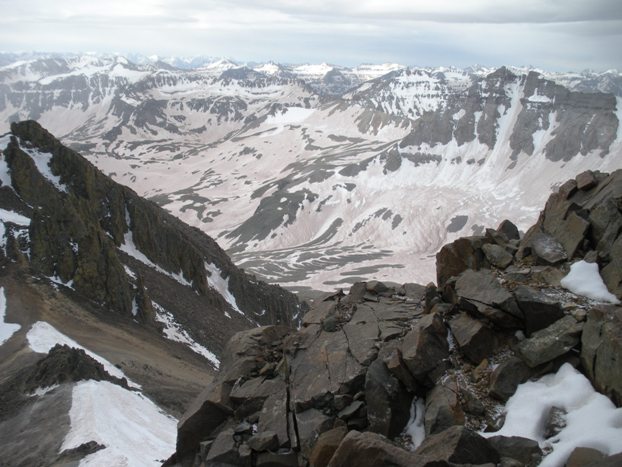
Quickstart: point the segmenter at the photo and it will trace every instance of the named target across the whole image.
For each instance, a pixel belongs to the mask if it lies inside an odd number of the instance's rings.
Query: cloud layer
[[[617,0],[522,0],[437,0],[433,2],[421,0],[317,0],[304,2],[285,0],[176,1],[150,0],[91,2],[72,0],[23,0],[19,2],[0,0],[0,42],[5,50],[134,52],[156,54],[231,56],[243,60],[275,60],[285,62],[325,61],[344,64],[395,61],[412,65],[451,65],[462,66],[478,63],[495,66],[503,64],[532,65],[554,70],[622,68],[622,18],[622,3]]]

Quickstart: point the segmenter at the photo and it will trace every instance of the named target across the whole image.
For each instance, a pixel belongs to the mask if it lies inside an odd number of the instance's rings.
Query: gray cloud
[[[89,50],[188,55],[195,54],[223,55],[245,60],[274,60],[291,62],[324,61],[347,64],[393,61],[414,65],[529,64],[550,69],[621,68],[622,54],[616,44],[622,43],[622,3],[617,0],[523,0],[439,0],[432,2],[421,0],[323,0],[303,2],[284,0],[212,0],[202,1],[112,0],[99,4],[74,0],[23,0],[19,2],[0,0],[0,42],[6,50],[56,50],[70,51]]]

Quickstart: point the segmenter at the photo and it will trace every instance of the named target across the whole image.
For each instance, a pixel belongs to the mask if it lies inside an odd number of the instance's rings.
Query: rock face
[[[77,153],[65,147],[35,121],[12,123],[12,135],[3,157],[9,170],[11,186],[1,186],[0,205],[29,219],[27,231],[21,226],[7,224],[8,245],[1,255],[15,261],[27,261],[34,272],[66,284],[84,297],[122,315],[132,316],[149,326],[161,326],[161,322],[172,319],[184,327],[193,339],[218,354],[232,333],[259,323],[293,325],[303,313],[297,299],[283,289],[260,282],[236,268],[216,242],[199,231],[184,224],[152,203],[137,196],[133,191],[114,182]],[[165,310],[169,318],[162,317]]]
[[[539,223],[521,240],[507,222],[496,230],[488,229],[485,236],[458,240],[438,254],[440,287],[406,285],[395,288],[376,281],[354,284],[347,295],[340,291],[317,303],[304,318],[302,328],[295,332],[274,325],[236,334],[230,341],[220,375],[180,422],[177,451],[167,464],[186,466],[234,461],[251,465],[393,465],[397,466],[482,465],[538,465],[543,454],[536,441],[517,437],[481,437],[476,431],[496,431],[502,424],[500,403],[508,400],[521,382],[554,371],[566,362],[579,366],[577,355],[581,351],[581,366],[596,387],[620,405],[622,362],[620,307],[603,307],[561,289],[554,279],[564,275],[569,266],[565,258],[546,256],[558,250],[536,247],[542,238],[560,245],[570,245],[549,232],[561,232],[544,212]],[[555,201],[562,192],[575,193],[577,184],[584,187],[582,206],[608,205],[613,192],[608,188],[617,175],[594,175],[594,180],[574,181],[551,198]],[[597,244],[589,243],[594,224],[580,243],[570,257],[586,250],[606,262]],[[405,429],[410,418],[427,436],[415,450]],[[552,439],[564,429],[564,418],[549,417],[544,436]],[[498,246],[512,258],[508,264],[491,261],[490,246]]]

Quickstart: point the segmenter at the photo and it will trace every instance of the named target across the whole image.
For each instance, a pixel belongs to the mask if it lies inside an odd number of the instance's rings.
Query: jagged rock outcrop
[[[560,244],[568,259],[585,254],[599,259],[606,268],[613,259],[609,244],[601,243],[602,234],[594,233],[591,214],[620,196],[614,188],[622,177],[622,171],[575,182],[585,188],[579,197],[582,207],[571,211],[590,223],[579,242],[565,242],[556,223],[568,226],[563,214],[554,215],[570,208],[557,204],[559,193],[551,198],[537,225],[521,240],[509,221],[477,238],[462,239],[440,251],[438,258],[440,288],[405,285],[396,289],[376,281],[355,284],[348,293],[330,294],[305,316],[301,330],[293,333],[278,327],[267,327],[238,334],[230,342],[229,356],[215,382],[180,422],[177,451],[166,465],[216,465],[215,461],[243,465],[399,465],[537,465],[543,454],[536,442],[525,438],[496,436],[486,440],[475,431],[496,430],[504,423],[499,417],[499,401],[506,401],[524,381],[556,370],[565,362],[582,368],[595,386],[619,405],[622,352],[619,333],[620,306],[606,308],[560,289],[559,278],[569,269],[567,260],[549,261],[549,266],[541,266],[542,252],[533,247],[534,233],[542,233]],[[409,406],[414,412],[424,398],[425,415],[421,417],[427,438],[417,449],[405,450],[411,437],[404,434]],[[500,264],[487,260],[486,245],[495,245],[511,256],[511,263]],[[610,223],[600,216],[600,226]],[[239,427],[252,427],[240,433]]]
[[[194,340],[219,354],[228,338],[236,331],[259,324],[294,325],[303,312],[295,296],[278,287],[261,282],[237,268],[213,239],[186,225],[154,204],[139,197],[131,190],[112,181],[76,152],[67,148],[33,120],[12,124],[12,137],[3,152],[11,184],[0,188],[0,205],[28,218],[27,234],[8,225],[9,244],[5,252],[14,261],[25,261],[36,274],[54,278],[94,302],[122,315],[131,316],[151,326],[161,326],[163,309],[192,336]]]

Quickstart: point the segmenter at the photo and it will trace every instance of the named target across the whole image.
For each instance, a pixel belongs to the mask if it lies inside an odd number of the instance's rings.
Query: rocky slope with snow
[[[0,122],[35,117],[112,178],[127,185],[191,225],[215,237],[233,257],[234,262],[259,276],[292,287],[311,286],[325,291],[372,276],[387,280],[426,282],[434,277],[433,255],[445,243],[511,217],[522,231],[532,224],[554,186],[587,169],[609,171],[622,167],[621,148],[619,73],[539,73],[521,69],[412,69],[391,65],[348,68],[326,65],[237,64],[229,60],[202,60],[181,70],[170,66],[176,61],[146,60],[137,65],[120,57],[81,56],[23,60],[0,68]]]
[[[313,306],[296,333],[275,325],[238,333],[229,341],[220,373],[180,420],[175,454],[164,464],[170,466],[382,466],[581,466],[604,467],[620,465],[622,454],[620,417],[622,413],[622,306],[622,266],[622,169],[610,174],[585,172],[563,184],[549,199],[537,222],[522,238],[515,225],[506,220],[483,235],[462,238],[443,247],[436,257],[438,283],[425,286],[409,283],[396,287],[375,280],[353,284],[349,292],[328,295]]]
[[[263,324],[297,325],[304,310],[295,296],[277,286],[265,284],[236,267],[214,240],[104,175],[79,154],[66,147],[33,120],[12,124],[10,133],[0,136],[0,432],[3,465],[63,465],[82,460],[99,465],[159,465],[174,448],[176,419],[219,367],[225,342],[233,333]]]

